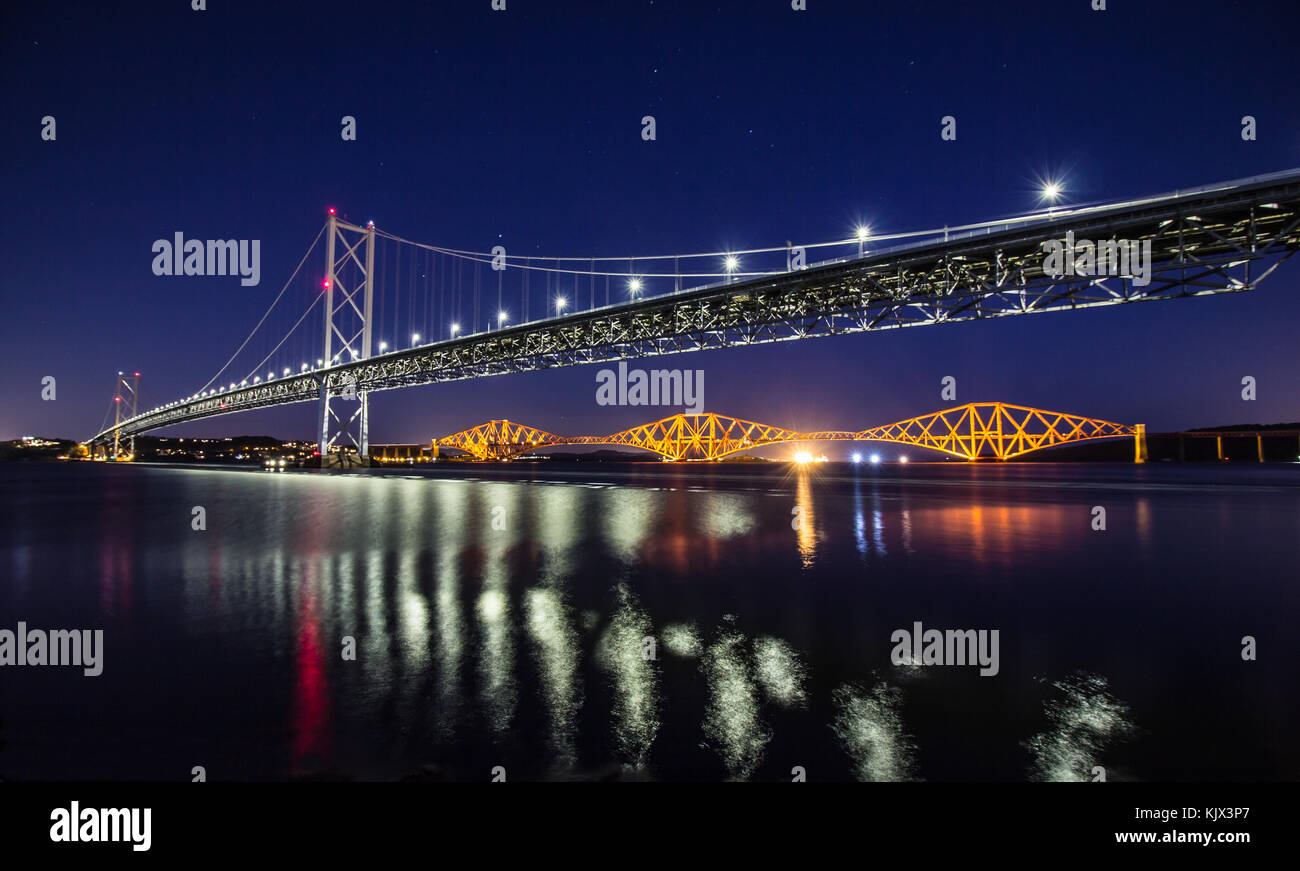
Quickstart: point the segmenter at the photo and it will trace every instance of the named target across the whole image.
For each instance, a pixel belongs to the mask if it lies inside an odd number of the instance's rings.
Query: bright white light
[[[860,453],[854,452],[851,457],[852,462],[856,464],[860,463],[862,459],[862,455]]]
[[[880,458],[878,454],[870,454],[870,462],[873,464],[877,464],[880,462]]]
[[[420,333],[412,333],[412,344],[420,342]]]
[[[900,455],[899,460],[900,463],[907,463],[909,458],[905,455]]]
[[[453,336],[460,331],[460,325],[457,323],[451,323],[451,333]]]
[[[727,272],[733,272],[738,268],[739,264],[738,258],[734,255],[727,255],[724,261],[724,266]]]
[[[317,367],[325,365],[323,359],[318,358]]]
[[[504,311],[500,311],[498,314],[498,321],[503,324],[508,320],[508,314]]]
[[[863,225],[856,228],[856,234],[858,241],[864,241],[869,237],[870,233],[869,227]]]
[[[384,340],[379,343],[379,349],[381,353],[387,349],[387,344]]]
[[[290,375],[291,369],[287,366],[283,371],[283,375],[286,376]]]
[[[806,451],[800,451],[795,454],[794,461],[799,464],[804,464],[812,462],[813,459],[811,453]]]
[[[308,364],[306,363],[302,363],[301,366],[300,371],[305,373],[308,369]]]
[[[1041,199],[1050,202],[1055,202],[1062,195],[1062,187],[1060,183],[1055,181],[1048,181],[1043,186],[1040,192]]]
[[[643,285],[641,279],[637,278],[631,278],[628,284],[628,287],[631,294],[635,294],[641,291]]]
[[[567,304],[567,298],[560,296],[562,297],[557,297],[555,302],[557,311],[563,311]]]

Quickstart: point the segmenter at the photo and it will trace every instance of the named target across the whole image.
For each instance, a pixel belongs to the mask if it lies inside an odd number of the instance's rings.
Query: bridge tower
[[[138,387],[140,372],[135,372],[129,376],[122,371],[118,371],[117,376],[114,401],[115,411],[114,434],[112,459],[117,460],[120,453],[120,425],[124,418],[128,420],[138,415]],[[129,438],[129,455],[133,458],[135,454],[135,437],[133,433]],[[129,404],[129,411],[125,408]]]
[[[369,455],[368,428],[368,394],[350,373],[328,375],[329,367],[368,359],[372,354],[372,309],[375,233],[373,221],[363,228],[340,220],[331,208],[328,220],[327,275],[324,281],[324,369],[320,380],[319,435],[318,442],[322,466],[347,464],[347,457],[341,453],[331,459],[330,448],[349,442],[356,447],[359,462],[365,463]]]

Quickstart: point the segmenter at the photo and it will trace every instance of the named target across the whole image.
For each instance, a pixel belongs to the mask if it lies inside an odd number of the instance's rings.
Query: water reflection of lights
[[[551,744],[561,767],[570,767],[576,759],[574,736],[577,715],[582,703],[582,692],[579,677],[579,663],[580,651],[577,632],[572,627],[568,611],[559,593],[550,588],[529,590],[524,601],[528,630],[537,650],[542,696],[551,721]]]
[[[1044,712],[1051,725],[1047,731],[1032,738],[1026,743],[1033,756],[1033,774],[1035,779],[1046,781],[1088,781],[1093,779],[1093,767],[1099,765],[1101,754],[1114,742],[1132,734],[1135,728],[1128,718],[1129,707],[1110,694],[1107,679],[1096,675],[1077,675],[1052,683],[1055,694],[1044,703]]]
[[[704,533],[711,539],[725,539],[749,533],[755,528],[755,520],[749,508],[749,500],[739,494],[710,492],[698,496],[702,501],[699,505],[698,511]]]
[[[692,624],[672,624],[665,627],[662,633],[664,647],[671,653],[678,656],[689,658],[697,656],[701,653],[702,646],[697,628]]]
[[[805,686],[806,669],[794,650],[782,640],[771,637],[763,637],[755,641],[756,678],[768,698],[785,707],[801,706],[806,701]]]
[[[652,638],[651,623],[627,588],[621,584],[618,589],[619,604],[599,645],[598,652],[601,664],[611,676],[614,692],[612,716],[616,744],[624,763],[638,768],[644,765],[659,729],[658,702],[658,678],[651,660],[644,655],[646,639]]]
[[[816,558],[817,542],[816,515],[809,474],[802,472],[797,476],[796,491],[796,522],[795,526],[797,546],[805,569],[812,566]]]
[[[629,561],[635,559],[644,540],[657,526],[662,500],[657,493],[628,488],[601,491],[602,507],[600,514],[604,521],[604,538],[615,555]]]
[[[461,701],[460,678],[465,646],[465,620],[461,595],[461,580],[458,562],[464,544],[466,525],[458,522],[437,523],[438,551],[434,594],[435,602],[437,669],[440,703],[437,707],[437,728],[443,736],[451,735],[458,717]],[[468,487],[458,482],[439,482],[433,494],[434,516],[452,518],[463,517]]]
[[[760,762],[772,734],[760,720],[757,689],[744,650],[744,637],[738,633],[726,631],[708,648],[701,664],[709,686],[709,701],[703,726],[706,737],[721,756],[730,776],[736,779],[747,779]]]
[[[513,484],[485,484],[476,489],[476,495],[481,495],[489,520],[479,525],[479,533],[486,550],[482,591],[477,602],[480,639],[479,664],[481,697],[491,728],[498,734],[505,733],[513,720],[517,699],[516,679],[514,674],[515,652],[514,629],[508,587],[507,555],[511,545],[520,535],[523,521],[517,504],[523,487]]]
[[[833,694],[836,715],[832,727],[845,751],[854,762],[855,773],[860,781],[902,781],[912,779],[915,768],[915,749],[911,739],[905,733],[899,713],[901,694],[897,689],[882,683],[869,692],[853,686],[845,685],[838,687]]]
[[[489,722],[494,731],[501,733],[507,730],[513,717],[516,700],[516,690],[513,672],[514,648],[511,626],[509,602],[504,592],[497,589],[486,589],[479,597],[476,610],[479,618],[481,639],[479,666],[483,707],[487,711]]]

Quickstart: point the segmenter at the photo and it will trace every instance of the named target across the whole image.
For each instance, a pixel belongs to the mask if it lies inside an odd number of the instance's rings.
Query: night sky
[[[119,369],[140,370],[145,408],[200,389],[253,327],[320,229],[328,206],[404,237],[460,249],[603,256],[727,250],[847,238],[860,221],[883,233],[985,220],[1035,209],[1039,178],[1061,176],[1069,203],[1127,198],[1300,166],[1300,86],[1294,69],[1295,1],[1113,0],[1099,13],[1085,0],[883,3],[813,0],[799,13],[785,0],[716,3],[511,1],[502,13],[485,0],[408,3],[267,3],[172,0],[168,2],[7,4],[0,16],[3,300],[0,438],[39,435],[85,439],[98,431]],[[1300,257],[1249,293],[910,329],[650,359],[634,366],[704,369],[706,409],[798,429],[861,428],[940,409],[940,378],[956,376],[959,402],[1001,400],[1149,426],[1153,430],[1299,419]],[[605,433],[670,414],[674,409],[600,407],[591,366],[379,393],[372,398],[371,442],[418,442],[500,416],[564,434]],[[152,242],[180,230],[189,238],[261,239],[261,284],[243,288],[236,277],[154,277]],[[312,405],[199,421],[160,434],[314,436]],[[296,317],[319,281],[319,267],[288,299]],[[956,116],[958,140],[940,141],[940,118]],[[1241,401],[1241,378],[1258,379],[1258,401]],[[1258,141],[1241,140],[1241,117],[1257,118]],[[641,116],[656,116],[657,140],[642,141]],[[340,139],[343,115],[357,118],[357,141]],[[41,378],[57,378],[57,400],[41,401]],[[56,117],[57,140],[41,140],[42,117]]]

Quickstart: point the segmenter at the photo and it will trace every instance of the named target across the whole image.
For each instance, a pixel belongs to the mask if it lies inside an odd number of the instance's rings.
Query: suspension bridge
[[[334,210],[261,320],[222,368],[197,392],[140,412],[137,380],[126,394],[120,374],[113,421],[82,446],[120,454],[122,439],[167,426],[260,408],[315,402],[319,452],[327,465],[346,446],[364,461],[369,455],[369,394],[378,391],[534,370],[835,335],[1253,290],[1300,247],[1300,169],[1125,201],[1053,208],[997,221],[880,235],[861,228],[855,238],[805,245],[733,251],[633,257],[549,257],[510,255],[500,245],[484,253],[418,243],[335,214]],[[991,452],[1003,459],[1034,448],[1025,433],[992,446],[953,430],[940,450],[967,458]],[[683,416],[624,437],[669,457],[681,444],[664,426],[686,432],[700,424]],[[1143,269],[1116,269],[1125,242],[1150,253]],[[922,437],[917,418],[880,433],[898,442]],[[846,255],[805,264],[808,252],[825,250]],[[725,434],[702,452],[708,457],[731,444]],[[992,421],[1003,421],[1011,406],[993,403]],[[1045,252],[1069,250],[1064,270]],[[312,257],[324,253],[323,270],[303,269]],[[743,425],[734,418],[715,417],[706,426]],[[792,431],[773,429],[761,437],[783,437]]]

